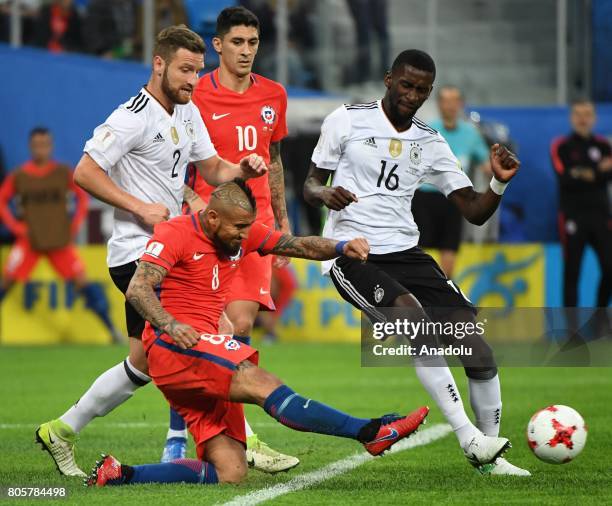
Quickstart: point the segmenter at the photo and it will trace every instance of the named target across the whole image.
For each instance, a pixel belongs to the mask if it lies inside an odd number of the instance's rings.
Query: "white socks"
[[[471,405],[476,417],[476,425],[486,436],[499,436],[499,430],[502,406],[499,375],[489,380],[477,380],[468,378],[470,399]]]
[[[186,429],[182,430],[168,429],[166,438],[167,440],[173,438],[180,438],[187,439],[188,437],[188,430]]]
[[[440,409],[456,435],[462,448],[468,445],[471,440],[479,431],[471,422],[465,412],[462,400],[450,370],[442,357],[430,357],[426,358],[415,358],[414,362],[417,376],[423,385]]]
[[[94,417],[104,416],[132,396],[135,390],[151,381],[151,378],[137,369],[130,363],[128,357],[124,362],[120,363],[108,370],[98,377],[87,391],[60,419],[71,427],[78,434]]]

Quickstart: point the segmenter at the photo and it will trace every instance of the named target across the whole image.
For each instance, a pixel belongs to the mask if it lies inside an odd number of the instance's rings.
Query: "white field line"
[[[368,453],[364,452],[334,462],[320,469],[299,475],[285,483],[279,484],[261,489],[235,498],[223,504],[223,506],[253,506],[271,500],[285,494],[291,493],[319,483],[350,471],[375,458]],[[426,445],[444,437],[452,431],[451,427],[447,424],[436,424],[428,428],[420,431],[409,438],[401,441],[392,447],[389,453],[395,453]]]

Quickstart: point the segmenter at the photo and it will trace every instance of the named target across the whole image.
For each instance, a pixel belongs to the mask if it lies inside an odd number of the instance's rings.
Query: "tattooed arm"
[[[279,226],[279,230],[286,234],[290,233],[290,226],[287,213],[285,196],[284,169],[280,153],[280,141],[270,144],[269,184],[271,195],[271,203],[276,222]]]
[[[128,301],[140,315],[154,326],[168,334],[181,348],[186,349],[195,345],[199,340],[199,335],[192,327],[178,321],[162,307],[161,303],[155,294],[154,288],[161,283],[168,271],[162,267],[145,261],[140,261],[135,273],[130,282],[126,295]]]
[[[317,260],[327,260],[340,256],[336,249],[337,241],[316,236],[300,237],[285,234],[280,237],[277,243],[269,253],[291,257],[303,258]],[[348,257],[364,261],[366,260],[369,252],[369,245],[366,239],[361,238],[357,238],[350,241],[346,241],[342,249],[342,253]]]
[[[187,185],[184,185],[184,194],[183,199],[188,205],[192,213],[195,213],[205,208],[206,204],[203,200],[192,188]]]

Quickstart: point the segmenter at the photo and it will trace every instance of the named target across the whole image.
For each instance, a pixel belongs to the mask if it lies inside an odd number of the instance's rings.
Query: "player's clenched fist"
[[[174,340],[177,345],[183,349],[188,349],[193,347],[199,342],[200,338],[199,334],[189,325],[177,321],[173,321],[163,330]]]
[[[514,153],[499,144],[491,145],[490,156],[491,167],[495,178],[500,182],[505,183],[509,181],[514,177],[520,166],[520,162]]]
[[[321,199],[325,205],[327,207],[332,210],[338,211],[343,209],[353,202],[357,202],[358,200],[356,195],[340,186],[335,187],[328,187],[321,191]]]
[[[268,169],[262,157],[254,153],[250,155],[241,159],[240,162],[240,167],[243,171],[243,175],[245,179],[249,178],[258,177],[266,173]]]
[[[138,218],[145,224],[151,227],[161,222],[169,220],[170,214],[168,209],[165,205],[158,203],[142,203],[140,207],[138,208],[137,213]]]
[[[368,241],[364,238],[356,238],[349,241],[344,245],[343,250],[344,255],[351,258],[363,261],[367,260],[370,249]]]

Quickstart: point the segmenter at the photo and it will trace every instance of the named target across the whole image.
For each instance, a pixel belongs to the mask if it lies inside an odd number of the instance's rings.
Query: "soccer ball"
[[[578,412],[568,406],[560,405],[552,405],[540,410],[533,415],[529,422],[527,429],[527,440],[529,446],[538,459],[548,463],[559,464],[566,463],[574,459],[584,448],[587,437],[587,428],[583,418]]]

